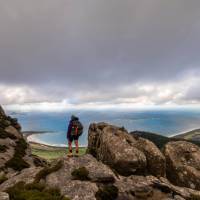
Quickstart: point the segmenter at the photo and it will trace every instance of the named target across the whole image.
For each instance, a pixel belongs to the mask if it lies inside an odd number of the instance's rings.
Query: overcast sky
[[[94,107],[98,106],[107,107],[119,106],[130,107],[148,105],[200,105],[200,0],[195,0],[0,0],[0,103],[6,105],[16,104],[49,107],[50,105],[80,107]]]

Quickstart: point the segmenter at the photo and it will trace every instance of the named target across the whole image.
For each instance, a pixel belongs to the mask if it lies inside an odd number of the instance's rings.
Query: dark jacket
[[[71,133],[72,127],[73,122],[75,121],[79,121],[79,118],[77,117],[73,117],[70,121],[68,126],[67,137],[68,139]]]

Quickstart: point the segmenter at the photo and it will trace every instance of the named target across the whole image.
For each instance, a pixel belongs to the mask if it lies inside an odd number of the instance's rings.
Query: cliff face
[[[168,143],[165,148],[163,153],[150,141],[133,134],[130,134],[123,128],[116,127],[105,123],[91,124],[89,129],[87,154],[83,156],[70,158],[63,157],[49,164],[44,163],[44,161],[31,155],[31,149],[20,132],[20,127],[16,119],[8,118],[0,106],[0,200],[14,200],[23,199],[30,200],[34,199],[53,200],[115,200],[134,200],[143,199],[156,200],[161,199],[170,200],[174,199],[179,200],[200,198],[199,178],[200,154],[199,147],[183,142],[178,142]],[[170,183],[169,180],[175,184]]]

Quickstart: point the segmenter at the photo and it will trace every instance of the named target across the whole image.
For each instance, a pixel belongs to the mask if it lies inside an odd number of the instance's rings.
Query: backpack
[[[70,122],[72,123],[71,134],[73,136],[78,136],[76,135],[81,136],[83,132],[83,127],[81,123],[77,120],[75,121]]]

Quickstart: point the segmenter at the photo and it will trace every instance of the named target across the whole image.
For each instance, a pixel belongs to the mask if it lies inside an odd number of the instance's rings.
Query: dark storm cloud
[[[161,84],[176,83],[177,79],[181,81],[186,74],[190,74],[194,71],[198,73],[200,61],[199,55],[200,49],[200,42],[199,38],[200,32],[200,0],[170,0],[166,1],[154,0],[78,0],[36,0],[32,1],[22,0],[1,0],[0,5],[0,83],[9,87],[20,86],[29,87],[41,95],[41,101],[58,101],[70,96],[70,101],[74,103],[78,101],[109,101],[116,98],[137,97],[143,94],[140,89],[136,88],[132,91],[123,88],[129,85],[146,84]],[[37,100],[29,95],[28,102]],[[27,102],[25,93],[21,101]],[[199,90],[199,86],[194,86],[195,90]],[[74,90],[78,94],[71,94]],[[37,95],[33,91],[31,96]]]

